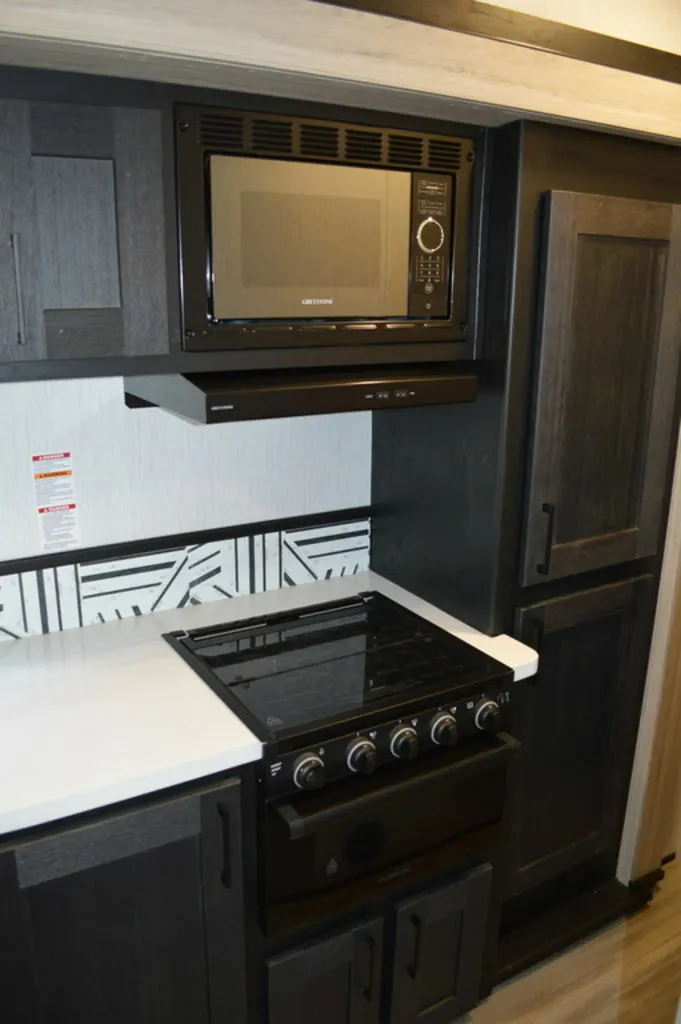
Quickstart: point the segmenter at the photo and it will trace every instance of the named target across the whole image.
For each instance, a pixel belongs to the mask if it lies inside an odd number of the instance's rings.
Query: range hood
[[[132,408],[149,406],[158,407],[195,423],[206,424],[363,410],[447,404],[474,401],[477,391],[477,377],[473,374],[431,367],[409,367],[401,369],[357,368],[321,372],[317,370],[282,370],[275,374],[247,373],[206,373],[133,377],[124,380],[126,404]]]

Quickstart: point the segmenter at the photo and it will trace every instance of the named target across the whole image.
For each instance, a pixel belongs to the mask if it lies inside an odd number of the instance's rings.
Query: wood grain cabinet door
[[[553,191],[547,197],[539,360],[522,575],[524,585],[564,577],[654,554],[659,546],[669,454],[674,432],[674,410],[681,340],[681,207],[652,202]]]
[[[267,965],[269,1009],[267,1024],[378,1024],[380,1008],[383,940],[383,921],[377,919],[359,924],[334,936],[299,947],[269,959]]]
[[[449,1024],[476,1004],[479,998],[492,876],[491,865],[482,865],[455,882],[402,902],[396,907],[396,933],[390,1018],[390,1024]]]
[[[630,776],[647,661],[654,591],[652,576],[642,576],[627,581],[593,589],[522,608],[517,612],[517,637],[539,647],[539,675],[516,686],[513,731],[522,745],[512,771],[511,802],[508,816],[510,828],[510,893],[522,892],[600,854],[617,853]]]
[[[169,348],[162,152],[161,111],[153,110],[0,99],[0,361],[87,358],[165,353]]]
[[[3,1019],[8,1024],[190,1024],[247,1024],[243,943],[243,894],[240,888],[240,781],[233,779],[212,788],[48,833],[38,838],[0,848],[0,984]]]

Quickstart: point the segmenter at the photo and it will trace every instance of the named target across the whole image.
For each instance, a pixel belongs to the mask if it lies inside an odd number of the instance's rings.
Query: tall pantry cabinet
[[[681,287],[681,152],[671,147],[539,124],[515,124],[495,132],[488,205],[484,344],[479,401],[469,408],[420,410],[413,416],[374,416],[374,567],[489,633],[508,631],[540,651],[540,668],[536,678],[516,685],[514,730],[523,747],[512,784],[504,930],[508,936],[601,891],[609,899],[618,894],[615,872],[641,704],[659,574],[678,419]]]

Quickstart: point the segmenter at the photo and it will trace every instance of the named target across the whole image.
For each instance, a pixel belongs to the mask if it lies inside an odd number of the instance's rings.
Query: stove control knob
[[[371,740],[363,738],[359,738],[352,741],[348,746],[346,754],[346,763],[350,771],[364,775],[371,775],[375,771],[377,760],[377,754],[375,745]]]
[[[390,742],[390,749],[393,756],[399,759],[410,760],[414,759],[418,753],[418,735],[415,729],[409,726],[397,726],[391,731]]]
[[[496,734],[500,732],[502,728],[502,715],[499,705],[493,700],[484,698],[478,702],[475,711],[475,725],[480,731],[492,734]]]
[[[433,719],[431,723],[430,735],[433,743],[445,747],[451,747],[455,746],[458,740],[458,732],[456,720],[453,715],[446,713],[439,713]]]
[[[319,755],[311,753],[304,753],[299,756],[294,763],[293,772],[293,781],[300,790],[317,790],[323,788],[326,780],[324,762]]]

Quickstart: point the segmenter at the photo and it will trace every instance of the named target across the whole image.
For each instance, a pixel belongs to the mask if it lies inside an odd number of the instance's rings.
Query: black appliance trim
[[[473,170],[475,159],[475,140],[468,137],[323,119],[227,108],[177,104],[175,114],[183,343],[186,351],[277,349],[283,347],[349,346],[357,342],[357,328],[368,327],[366,342],[388,344],[396,340],[432,342],[435,326],[445,341],[466,343],[462,358],[473,354],[468,327],[468,309],[475,306],[471,277],[473,222]],[[394,322],[377,319],[251,321],[247,324],[214,320],[211,311],[210,278],[210,201],[207,159],[215,154],[386,168],[410,172],[447,173],[454,179],[453,244],[449,286],[450,314],[435,321],[412,319]]]
[[[126,378],[124,384],[126,403],[129,407],[155,406],[197,423],[206,424],[366,410],[449,404],[474,401],[477,395],[477,378],[475,374],[458,372],[443,367],[419,368],[356,368],[333,371],[300,370],[279,372],[271,375],[252,374],[208,374],[162,375]]]

